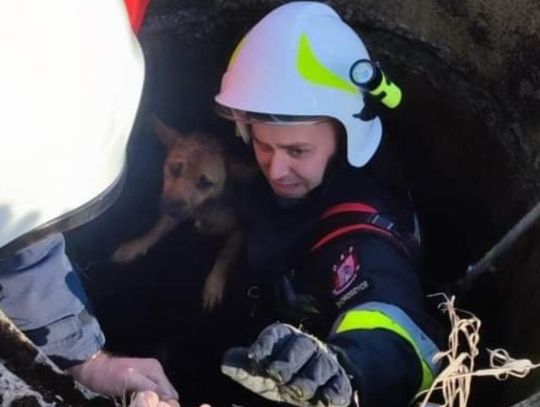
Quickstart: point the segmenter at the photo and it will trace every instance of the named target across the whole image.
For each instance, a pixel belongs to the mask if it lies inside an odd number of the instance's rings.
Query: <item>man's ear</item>
[[[151,114],[151,119],[157,136],[164,146],[168,149],[174,146],[178,138],[183,136],[180,132],[168,126],[155,114]]]

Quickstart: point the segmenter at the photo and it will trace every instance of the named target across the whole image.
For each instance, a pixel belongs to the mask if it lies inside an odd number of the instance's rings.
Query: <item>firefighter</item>
[[[175,406],[178,395],[157,360],[113,356],[103,350],[104,338],[98,322],[92,313],[80,282],[65,252],[65,242],[61,232],[91,220],[108,208],[120,191],[125,167],[125,150],[141,95],[144,73],[143,57],[139,45],[132,32],[123,2],[107,0],[64,0],[53,2],[3,2],[0,11],[6,18],[0,29],[2,61],[0,65],[0,105],[3,113],[0,122],[0,307],[30,339],[61,367],[90,389],[102,394],[123,395],[127,391],[148,391],[137,398],[138,405],[157,405],[160,401]]]
[[[405,189],[388,177],[381,175],[375,168],[392,168],[392,158],[382,146],[383,128],[374,105],[397,107],[401,100],[401,92],[370,57],[361,39],[330,6],[317,2],[290,2],[273,10],[251,29],[239,43],[232,55],[216,99],[219,114],[235,122],[238,134],[252,147],[261,174],[239,200],[239,214],[245,235],[247,260],[252,283],[246,293],[255,298],[257,322],[266,325],[249,347],[234,347],[224,354],[221,371],[251,391],[269,400],[299,406],[343,407],[356,404],[363,407],[408,405],[416,393],[430,386],[440,367],[432,359],[437,350],[437,331],[426,312],[423,295],[417,272],[419,242],[415,232],[414,214]]]

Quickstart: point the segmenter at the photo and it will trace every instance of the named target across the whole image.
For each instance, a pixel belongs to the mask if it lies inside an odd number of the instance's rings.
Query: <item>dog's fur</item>
[[[238,167],[221,143],[214,137],[209,134],[199,132],[184,134],[167,126],[157,117],[153,116],[154,127],[158,137],[168,150],[163,168],[163,186],[161,200],[161,215],[155,224],[146,234],[123,244],[115,251],[112,257],[113,261],[123,263],[129,262],[142,255],[184,220],[192,219],[198,231],[210,234],[225,236],[225,242],[210,272],[206,278],[202,294],[203,308],[211,310],[222,302],[227,275],[241,245],[242,235],[238,227],[232,206],[224,200],[230,180],[232,169]]]

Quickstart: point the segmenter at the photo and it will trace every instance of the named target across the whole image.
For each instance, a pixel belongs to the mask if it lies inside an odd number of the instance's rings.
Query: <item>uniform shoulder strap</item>
[[[377,236],[388,241],[394,245],[404,254],[411,259],[415,259],[419,251],[419,246],[415,237],[410,234],[402,234],[399,230],[397,225],[391,220],[383,215],[374,207],[365,203],[357,202],[347,202],[334,205],[327,209],[321,216],[317,225],[315,236],[309,252],[314,252],[319,250],[334,240],[348,236],[365,233]]]

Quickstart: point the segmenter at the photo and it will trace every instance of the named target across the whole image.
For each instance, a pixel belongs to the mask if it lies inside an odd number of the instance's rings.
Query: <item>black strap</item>
[[[410,233],[403,234],[392,220],[381,214],[374,208],[368,205],[360,203],[341,203],[330,208],[323,214],[319,222],[310,251],[313,252],[317,251],[336,239],[363,233],[371,234],[384,239],[388,241],[398,248],[403,254],[412,260],[416,260],[418,256],[420,247],[416,238]]]

